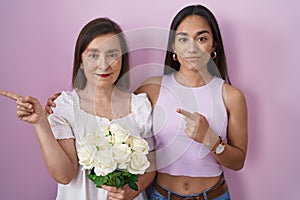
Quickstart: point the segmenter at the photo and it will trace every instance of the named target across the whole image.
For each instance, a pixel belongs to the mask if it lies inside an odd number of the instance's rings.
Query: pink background
[[[231,0],[223,1],[153,0],[149,1],[133,0],[129,1],[63,0],[42,1],[34,0],[21,1],[13,0],[1,0],[0,5],[0,25],[1,29],[0,46],[0,88],[39,98],[44,106],[47,98],[56,92],[70,88],[72,66],[75,41],[82,26],[95,17],[108,16],[119,23],[126,32],[138,28],[153,27],[168,28],[172,19],[179,10],[189,4],[202,3],[210,8],[218,19],[225,45],[229,66],[229,70],[233,84],[243,90],[247,99],[249,114],[249,146],[245,167],[237,173],[226,169],[226,174],[230,187],[232,199],[237,200],[272,199],[286,199],[293,200],[300,199],[299,181],[300,175],[300,152],[299,148],[300,110],[299,68],[300,2],[296,0],[264,0],[242,1]],[[55,198],[56,184],[48,174],[44,165],[38,141],[31,126],[17,119],[15,115],[15,102],[0,96],[0,199],[7,200],[50,200]],[[148,49],[133,52],[131,67],[146,66],[149,72],[133,74],[133,89],[141,81],[152,75],[162,73],[158,67],[163,61],[164,54],[160,51]],[[143,39],[150,42],[154,36],[148,35]]]

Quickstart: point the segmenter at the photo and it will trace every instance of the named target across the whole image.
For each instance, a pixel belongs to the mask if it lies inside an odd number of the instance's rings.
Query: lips
[[[110,73],[108,74],[97,74],[97,76],[99,76],[101,78],[106,78],[110,76],[112,74]]]
[[[190,62],[198,61],[200,57],[185,57],[185,61],[186,60]]]

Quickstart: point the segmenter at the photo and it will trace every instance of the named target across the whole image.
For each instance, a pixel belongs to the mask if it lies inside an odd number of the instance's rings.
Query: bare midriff
[[[174,176],[169,174],[163,173],[159,173],[158,171],[157,178],[157,183],[158,183],[165,188],[173,192],[181,194],[195,194],[200,193],[216,184],[220,178],[220,176],[214,177],[198,177],[178,176]]]

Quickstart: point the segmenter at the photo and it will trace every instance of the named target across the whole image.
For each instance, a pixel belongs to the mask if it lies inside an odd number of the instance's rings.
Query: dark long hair
[[[111,33],[116,34],[120,42],[122,53],[122,64],[120,73],[116,81],[116,84],[124,74],[129,71],[129,64],[128,47],[126,42],[125,37],[120,26],[111,20],[107,18],[98,18],[91,21],[83,27],[78,37],[76,44],[74,55],[73,71],[72,80],[72,84],[73,88],[77,88],[82,89],[85,87],[87,80],[82,69],[80,67],[82,60],[81,56],[91,41],[95,38],[99,36]],[[127,79],[123,84],[121,88],[128,88],[129,83]]]
[[[175,36],[177,28],[182,21],[187,17],[193,15],[197,15],[205,18],[207,21],[212,31],[214,40],[213,43],[216,47],[215,50],[218,56],[214,60],[210,59],[208,63],[208,69],[210,73],[216,76],[221,76],[226,82],[230,84],[230,81],[228,73],[226,59],[222,39],[219,27],[216,19],[210,10],[205,7],[201,5],[192,5],[184,8],[176,15],[171,24],[169,35],[168,48],[166,53],[164,74],[167,74],[174,70],[178,71],[180,67],[180,62],[173,60],[173,45],[175,40]]]

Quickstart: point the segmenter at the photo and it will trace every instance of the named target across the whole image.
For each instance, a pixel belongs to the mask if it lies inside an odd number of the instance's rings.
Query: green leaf
[[[96,180],[93,182],[97,185],[101,185],[107,183],[107,178],[104,176],[98,176]]]
[[[114,171],[116,172],[112,172],[114,176],[121,176],[122,174],[122,172],[120,171]]]
[[[133,174],[130,178],[132,180],[130,181],[137,182],[138,180],[138,175]]]
[[[130,176],[132,174],[128,173],[130,172],[122,171],[122,175],[125,176]]]
[[[119,177],[116,177],[116,187],[119,188],[122,186],[121,183],[121,181]]]
[[[108,178],[113,179],[111,178],[115,175],[113,173],[109,173],[108,176]]]
[[[113,186],[119,188],[127,184],[132,189],[136,191],[138,191],[138,187],[136,183],[138,180],[138,175],[129,173],[130,172],[119,170],[117,170],[105,176],[97,176],[94,171],[94,169],[93,168],[90,172],[90,174],[87,174],[87,177],[92,181],[93,181],[97,188],[102,188],[103,183],[104,184],[109,186]]]
[[[128,185],[130,188],[136,191],[138,191],[138,187],[136,183],[134,182],[129,182]]]
[[[119,177],[120,183],[120,187],[121,187],[125,185],[125,182],[124,177]]]

